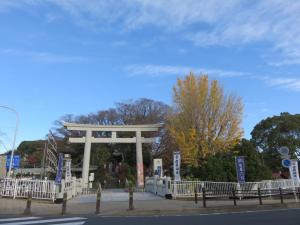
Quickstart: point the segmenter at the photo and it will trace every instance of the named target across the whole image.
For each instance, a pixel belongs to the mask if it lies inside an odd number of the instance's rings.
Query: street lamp
[[[18,112],[14,109],[10,107],[6,106],[0,105],[0,108],[3,108],[11,111],[15,113],[16,115],[16,123],[14,135],[13,144],[11,154],[10,162],[9,166],[8,177],[10,177],[12,166],[14,153],[16,138],[18,130],[19,122],[19,117]]]

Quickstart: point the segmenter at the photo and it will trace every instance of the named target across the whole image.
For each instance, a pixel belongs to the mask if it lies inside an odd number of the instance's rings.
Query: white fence
[[[32,198],[35,199],[50,200],[54,201],[56,197],[56,186],[54,181],[36,180],[14,179],[4,179],[2,183],[1,196],[5,197],[22,198],[26,198],[31,191],[32,195]]]
[[[170,177],[160,178],[155,176],[153,177],[147,177],[145,184],[145,190],[160,196],[172,195],[173,198],[180,197],[193,197],[196,191],[201,198],[203,189],[205,187],[206,195],[211,198],[220,198],[225,197],[227,198],[232,195],[233,190],[237,191],[236,192],[237,196],[242,197],[257,196],[257,190],[260,189],[264,195],[271,195],[275,194],[279,192],[279,188],[292,191],[300,187],[300,183],[295,183],[291,180],[269,180],[258,182],[248,182],[240,184],[235,182],[222,182],[200,181],[171,181]]]
[[[55,185],[55,181],[49,180],[41,180],[19,179],[13,179],[8,178],[0,180],[0,194],[2,197],[21,198],[27,198],[30,191],[33,199],[48,200],[54,201],[57,199],[62,199],[63,193],[67,192],[68,199],[74,197],[82,192],[82,188],[80,185],[80,181],[73,179],[68,181],[62,180],[60,185]]]

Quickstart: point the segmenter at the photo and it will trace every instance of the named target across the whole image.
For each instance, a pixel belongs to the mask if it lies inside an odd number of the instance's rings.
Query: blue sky
[[[168,4],[163,0],[88,0],[0,0],[0,105],[7,105],[16,109],[20,115],[20,126],[17,141],[41,139],[53,125],[55,120],[66,114],[83,114],[113,107],[116,102],[144,97],[162,101],[171,105],[172,97],[172,87],[178,78],[191,71],[208,74],[211,79],[219,79],[226,92],[232,92],[242,97],[245,105],[244,121],[242,125],[245,131],[245,137],[249,138],[253,126],[264,118],[284,112],[299,113],[300,109],[298,102],[300,95],[300,2],[292,0],[239,1],[233,0],[221,1],[183,0],[169,0]],[[12,113],[1,110],[0,125],[0,138],[8,147],[11,142],[15,120]],[[1,144],[0,152],[5,150]]]

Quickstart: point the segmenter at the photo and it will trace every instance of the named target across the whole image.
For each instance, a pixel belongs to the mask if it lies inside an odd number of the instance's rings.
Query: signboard
[[[65,178],[67,181],[72,179],[71,170],[71,159],[67,159],[65,163],[66,172],[65,173]]]
[[[63,173],[63,161],[64,155],[63,153],[59,153],[59,157],[57,169],[57,175],[56,173],[55,183],[57,184],[61,184],[61,181]]]
[[[162,159],[154,159],[153,162],[153,167],[154,165],[153,172],[154,170],[154,175],[159,175],[157,176],[162,177],[163,175]]]
[[[236,159],[236,167],[237,179],[238,183],[244,183],[245,181],[245,161],[244,156],[237,156]]]
[[[296,160],[291,160],[291,166],[289,168],[291,178],[295,183],[299,183],[300,181],[299,176],[298,165],[298,161]]]
[[[0,178],[4,178],[6,175],[6,156],[4,155],[0,155]]]
[[[12,168],[16,169],[20,168],[20,155],[14,155],[13,157]],[[10,165],[11,157],[10,153],[9,155],[6,155],[6,168],[9,169]]]
[[[177,152],[173,152],[173,165],[174,181],[181,181],[180,172],[181,156],[179,151],[175,151]]]
[[[91,182],[95,181],[94,180],[94,173],[90,173],[89,180]]]

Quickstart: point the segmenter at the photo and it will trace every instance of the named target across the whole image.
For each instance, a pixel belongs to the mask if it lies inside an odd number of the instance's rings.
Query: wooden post
[[[232,190],[233,198],[234,206],[237,206],[236,197],[236,192],[234,188]]]
[[[202,188],[203,200],[203,207],[206,208],[206,191],[204,187]]]
[[[196,185],[194,190],[195,200],[195,204],[198,204],[198,198],[197,187]]]
[[[281,203],[281,204],[285,203],[283,201],[283,197],[282,188],[279,188],[280,197]]]
[[[100,209],[101,195],[101,185],[99,182],[98,187],[97,193],[96,206],[96,210],[95,214],[99,214],[100,213]]]
[[[258,188],[258,194],[259,200],[259,204],[262,205],[262,201],[261,190],[262,189]]]
[[[129,210],[134,210],[133,201],[133,189],[131,185],[129,188]]]
[[[67,202],[67,194],[66,191],[63,195],[62,211],[62,215],[66,214]]]
[[[32,193],[30,190],[28,193],[28,196],[25,211],[24,209],[24,214],[27,215],[31,215],[31,207],[32,197]]]

